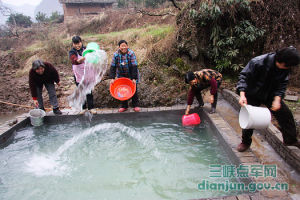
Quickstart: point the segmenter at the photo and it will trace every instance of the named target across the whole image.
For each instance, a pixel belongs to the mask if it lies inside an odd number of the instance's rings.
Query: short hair
[[[187,72],[185,76],[185,83],[189,84],[190,82],[191,81],[195,79],[196,78],[194,73],[192,72]]]
[[[285,63],[285,66],[288,67],[297,66],[300,62],[300,57],[299,53],[295,47],[291,46],[289,47],[285,47],[287,48],[280,49],[276,51],[275,60],[276,61],[280,63]]]
[[[127,45],[128,45],[127,41],[125,40],[120,40],[118,43],[119,48],[121,44],[124,43]]]
[[[77,44],[83,41],[81,39],[80,36],[75,36],[72,38],[72,42],[75,44]]]
[[[39,68],[40,67],[46,68],[45,67],[45,63],[44,65],[43,61],[39,60],[34,60],[36,61],[33,61],[32,65],[32,69],[35,70]]]

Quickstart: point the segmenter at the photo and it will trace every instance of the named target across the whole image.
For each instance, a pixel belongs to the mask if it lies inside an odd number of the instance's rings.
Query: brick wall
[[[93,3],[95,4],[63,4],[64,15],[66,19],[67,18],[74,16],[92,15],[96,15],[104,11],[105,9],[114,7],[113,6],[113,4],[99,4]]]

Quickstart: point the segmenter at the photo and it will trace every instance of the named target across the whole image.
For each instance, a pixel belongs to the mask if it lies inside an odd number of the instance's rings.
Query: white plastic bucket
[[[44,110],[38,109],[34,109],[29,112],[31,124],[34,126],[41,126],[43,123],[43,119],[46,114]]]
[[[241,128],[244,129],[264,129],[268,127],[271,121],[271,114],[268,108],[258,107],[253,106],[249,105],[246,105],[241,108],[239,115],[239,123]]]

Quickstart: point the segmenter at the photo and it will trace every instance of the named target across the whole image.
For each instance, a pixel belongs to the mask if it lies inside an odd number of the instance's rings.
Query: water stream
[[[86,95],[90,93],[94,89],[95,85],[101,81],[107,69],[108,65],[107,55],[105,51],[103,50],[96,50],[96,51],[89,53],[87,53],[85,57],[86,59],[84,70],[84,75],[78,86],[72,94],[68,97],[69,103],[70,106],[78,110],[81,110],[83,105],[86,100]],[[87,62],[89,61],[95,61],[93,62]]]

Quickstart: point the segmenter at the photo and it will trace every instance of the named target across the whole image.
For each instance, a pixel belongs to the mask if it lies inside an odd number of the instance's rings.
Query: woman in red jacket
[[[40,60],[36,60],[32,63],[32,67],[29,73],[29,84],[31,91],[32,96],[35,106],[41,109],[45,110],[44,107],[42,93],[44,84],[49,94],[50,103],[53,107],[53,112],[57,115],[61,115],[62,113],[59,109],[54,82],[59,86],[59,76],[57,71],[50,63],[44,62]]]
[[[217,90],[221,84],[222,80],[222,74],[214,70],[210,69],[204,69],[199,71],[193,72],[188,72],[185,77],[185,82],[191,86],[188,95],[188,105],[185,114],[188,115],[190,110],[191,105],[193,104],[193,100],[195,95],[199,103],[199,107],[204,105],[203,99],[201,93],[202,90],[207,88],[210,87],[211,89],[210,88],[211,98],[210,96],[211,109],[210,113],[214,113],[216,109],[218,94],[217,95]]]

